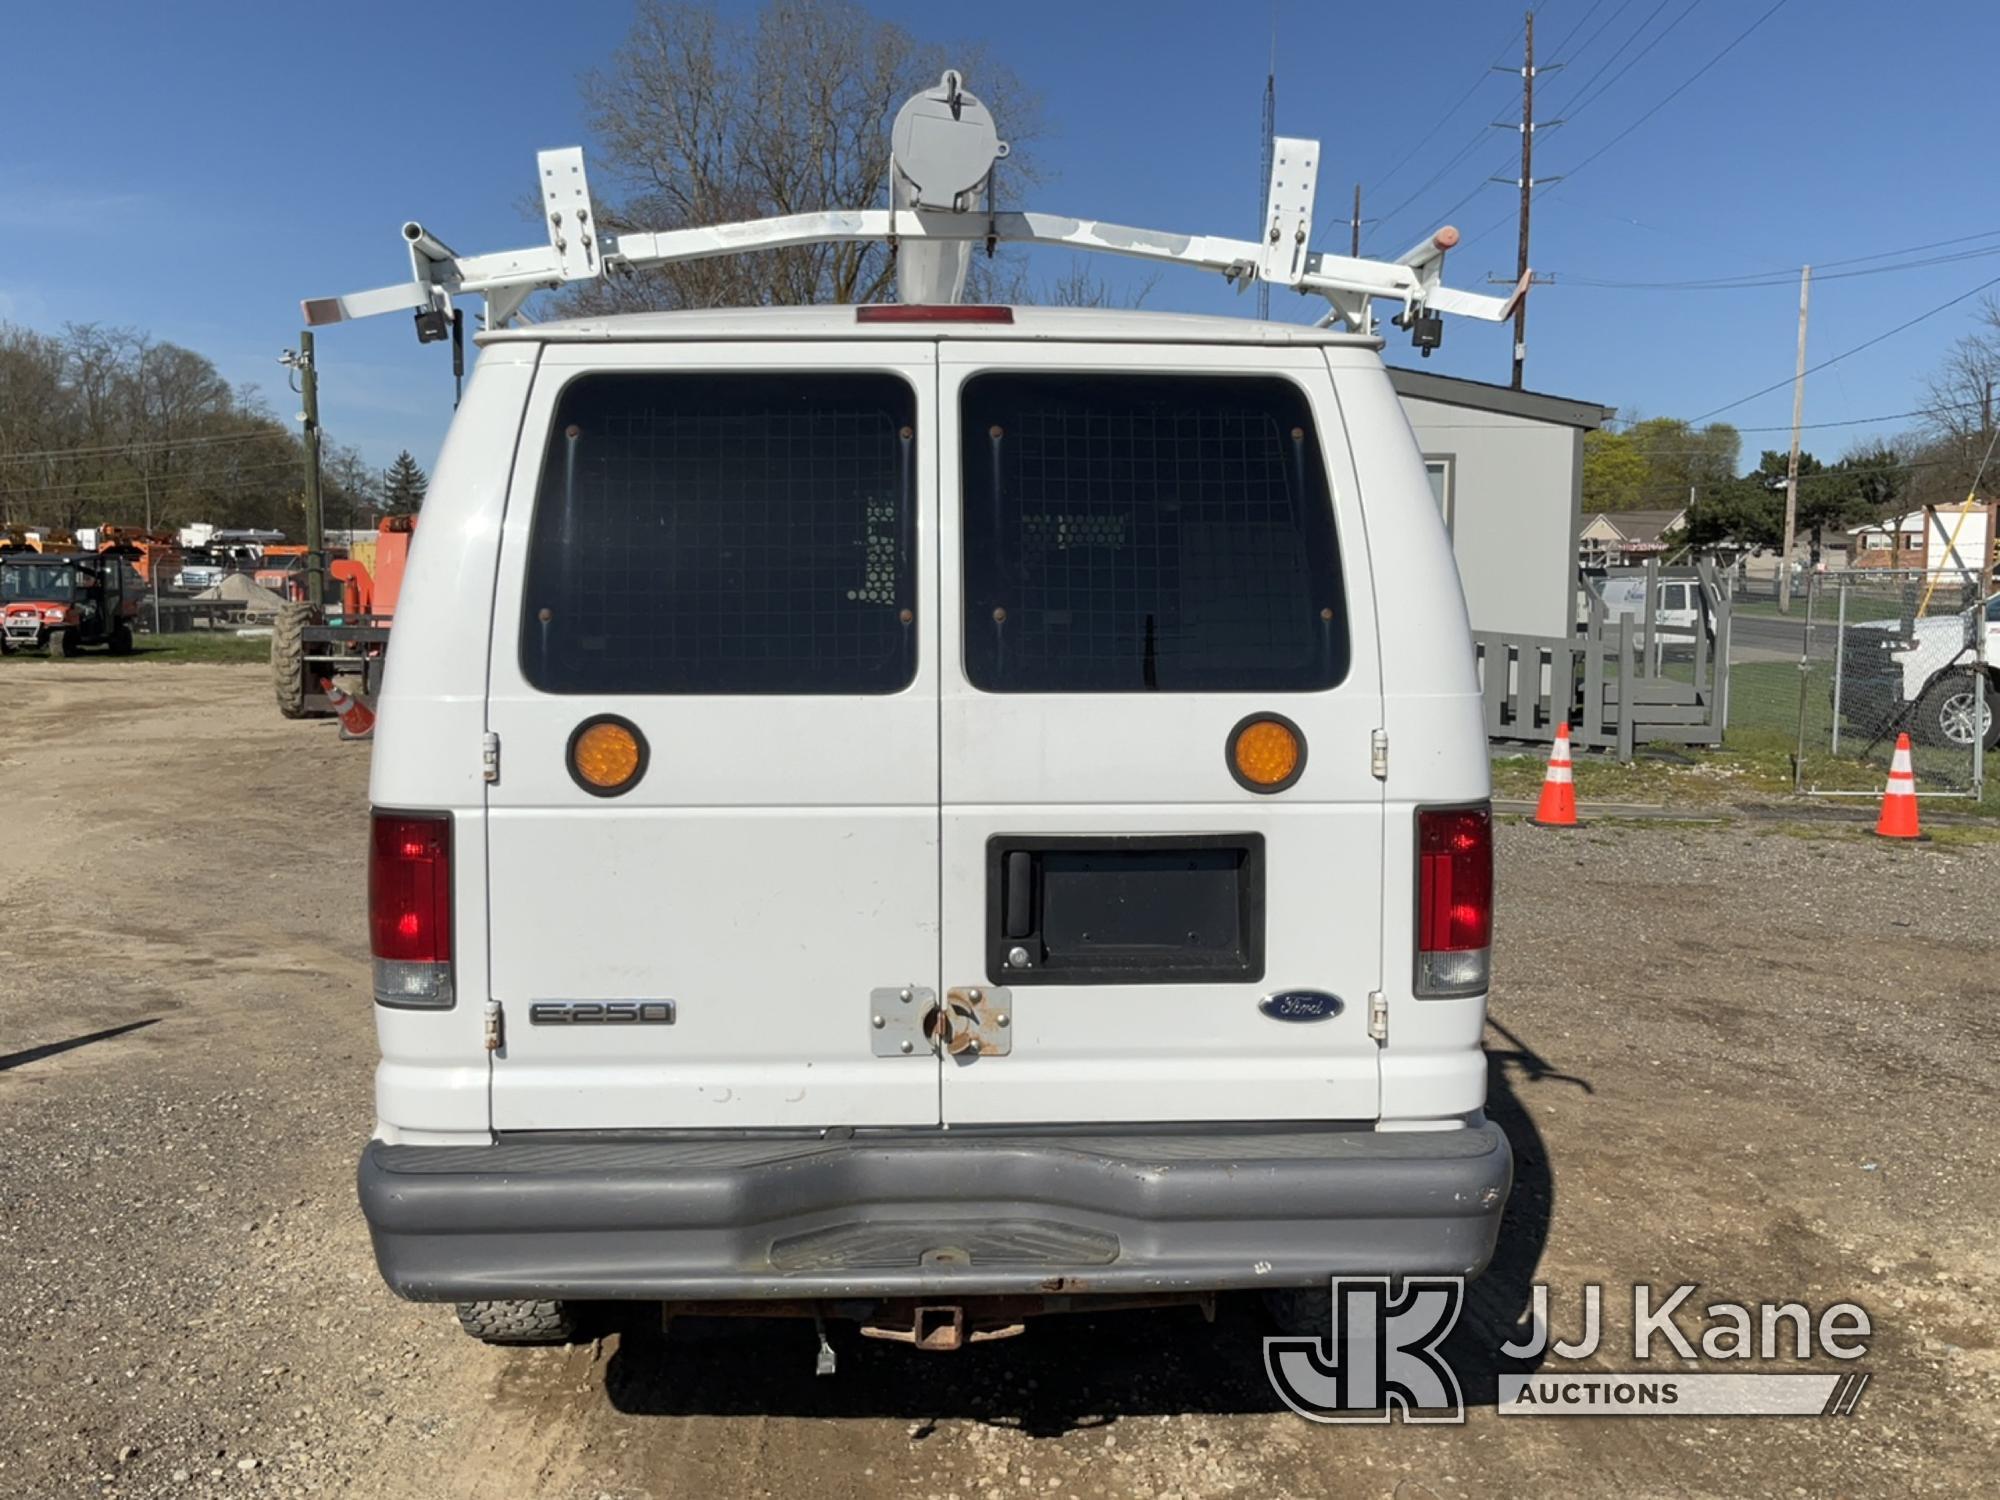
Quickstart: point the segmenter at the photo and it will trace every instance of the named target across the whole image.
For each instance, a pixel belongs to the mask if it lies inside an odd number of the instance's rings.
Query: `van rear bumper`
[[[485,1148],[370,1144],[359,1163],[359,1193],[382,1275],[396,1293],[419,1302],[533,1298],[670,1300],[1193,1291],[1308,1285],[1334,1274],[1477,1274],[1491,1257],[1513,1169],[1504,1133],[1490,1123],[1444,1132],[1390,1133],[1323,1126],[858,1131],[838,1137],[510,1135]]]

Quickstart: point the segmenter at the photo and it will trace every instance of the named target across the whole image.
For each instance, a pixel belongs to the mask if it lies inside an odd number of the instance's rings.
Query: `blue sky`
[[[406,273],[397,226],[418,216],[462,251],[508,248],[536,238],[519,211],[538,147],[585,143],[575,77],[606,59],[630,22],[627,4],[485,1],[472,24],[406,5],[72,4],[12,7],[0,104],[0,318],[51,329],[71,320],[133,325],[204,352],[234,381],[258,383],[281,415],[292,409],[274,356],[296,338],[298,298],[384,284]],[[1538,145],[1537,174],[1571,173],[1536,202],[1534,263],[1559,278],[1532,298],[1528,384],[1649,414],[1697,415],[1790,375],[1796,326],[1796,282],[1741,291],[1673,291],[1593,287],[1567,280],[1673,281],[1777,272],[1997,230],[1990,86],[2000,15],[1989,0],[1917,0],[1894,11],[1860,0],[1793,0],[1625,139],[1609,144],[1724,48],[1768,7],[1763,0],[1549,0],[1537,17],[1541,59],[1571,63],[1540,81],[1541,115],[1575,116]],[[1050,177],[1029,206],[1193,233],[1255,233],[1259,110],[1271,39],[1267,6],[1034,0],[963,6],[878,0],[870,8],[927,37],[980,39],[1043,96],[1048,133],[1035,149]],[[1352,183],[1368,186],[1364,217],[1400,208],[1367,248],[1393,256],[1451,213],[1469,242],[1449,258],[1447,280],[1470,289],[1514,267],[1512,194],[1481,179],[1514,173],[1518,136],[1486,125],[1518,114],[1519,77],[1484,71],[1499,57],[1517,61],[1521,6],[1475,0],[1395,7],[1286,1],[1278,6],[1278,130],[1323,139],[1321,246],[1342,248]],[[406,445],[428,466],[451,416],[448,359],[395,316],[320,334],[324,416],[330,433],[382,464]],[[1820,360],[2000,274],[1999,253],[1932,267],[1815,283],[1810,353]],[[1922,376],[1971,323],[1976,298],[1811,378],[1807,422],[1904,412],[1920,404]],[[1434,370],[1504,382],[1510,345],[1504,329],[1452,319]],[[1147,305],[1218,313],[1250,310],[1215,279],[1167,270]],[[1729,412],[1745,428],[1788,423],[1788,387]],[[1809,433],[1824,457],[1886,424]],[[1310,304],[1274,293],[1274,316],[1305,319]],[[1746,432],[1746,462],[1784,436]],[[2000,248],[2000,236],[1935,253]]]

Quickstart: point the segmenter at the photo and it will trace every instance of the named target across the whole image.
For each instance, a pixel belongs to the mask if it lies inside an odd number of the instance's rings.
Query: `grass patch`
[[[157,636],[143,635],[136,638],[133,654],[125,662],[175,663],[197,662],[269,665],[270,638],[244,638],[229,632],[189,632]],[[63,658],[38,652],[15,652],[0,659],[8,668],[28,663],[66,665]],[[103,659],[108,655],[100,648],[87,648],[79,660]]]
[[[1804,808],[1829,806],[1826,799],[1795,796],[1792,758],[1796,748],[1795,734],[1769,729],[1731,730],[1724,748],[1641,747],[1632,765],[1579,752],[1575,760],[1576,795],[1588,814],[1590,804],[1629,803],[1688,809],[1784,804]],[[1886,777],[1886,766],[1821,755],[1806,757],[1806,786],[1853,788],[1861,795],[1843,805],[1871,809],[1869,798],[1880,796]],[[1546,751],[1497,756],[1490,764],[1495,797],[1531,801],[1538,797],[1546,767]],[[1989,779],[1982,799],[1954,798],[1924,805],[1946,815],[2000,818],[2000,779]],[[1932,785],[1949,785],[1964,778],[1966,766],[1962,756],[1955,762],[1956,778],[1940,776]],[[1925,754],[1916,755],[1919,784],[1923,785]]]
[[[1947,849],[1973,847],[2000,844],[2000,827],[1991,824],[1931,823],[1926,829],[1936,847]],[[1976,806],[1968,802],[1967,807]]]

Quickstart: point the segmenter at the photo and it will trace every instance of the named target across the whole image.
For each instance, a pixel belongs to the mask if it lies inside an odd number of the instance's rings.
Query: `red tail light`
[[[1484,991],[1489,985],[1493,894],[1492,828],[1490,806],[1484,805],[1417,810],[1417,952],[1415,991],[1420,996],[1468,995]]]
[[[377,811],[372,815],[369,869],[369,902],[376,1001],[387,1006],[447,1007],[453,1004],[451,864],[452,824],[448,814]]]

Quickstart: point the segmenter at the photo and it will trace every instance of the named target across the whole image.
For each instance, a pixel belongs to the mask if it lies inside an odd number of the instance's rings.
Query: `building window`
[[[1454,532],[1454,503],[1455,455],[1426,455],[1424,462],[1432,495],[1449,534]]]

